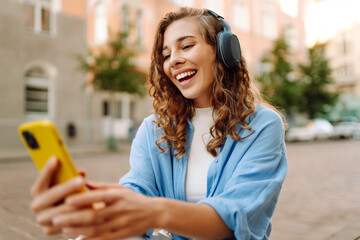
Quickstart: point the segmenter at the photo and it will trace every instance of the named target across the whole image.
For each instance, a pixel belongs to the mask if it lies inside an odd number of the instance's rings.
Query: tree
[[[261,84],[261,91],[264,95],[265,99],[275,106],[285,111],[285,112],[288,117],[291,116],[296,109],[300,95],[299,94],[299,86],[298,82],[294,78],[294,68],[289,59],[290,54],[289,50],[289,46],[283,34],[279,38],[274,41],[273,49],[264,56],[261,63],[269,69],[256,77]]]
[[[312,48],[308,49],[308,60],[306,64],[299,64],[299,68],[301,73],[301,96],[300,100],[299,109],[302,112],[307,113],[309,118],[315,118],[318,114],[327,114],[327,108],[334,105],[338,97],[338,94],[330,92],[327,87],[334,82],[331,76],[331,69],[329,65],[329,62],[326,58],[324,53],[325,51],[325,44],[315,44]]]
[[[92,83],[96,90],[109,91],[110,107],[114,105],[115,92],[121,92],[133,94],[144,95],[145,91],[145,87],[144,80],[146,79],[146,75],[137,69],[132,60],[134,56],[134,52],[132,51],[125,45],[126,33],[118,33],[113,40],[109,41],[104,47],[88,50],[88,54],[84,55],[79,55],[78,58],[80,64],[80,68],[91,75]],[[108,141],[108,146],[110,150],[115,150],[116,148],[113,131],[111,131]],[[112,116],[111,125],[113,121],[114,116]],[[115,111],[110,111],[113,115]]]

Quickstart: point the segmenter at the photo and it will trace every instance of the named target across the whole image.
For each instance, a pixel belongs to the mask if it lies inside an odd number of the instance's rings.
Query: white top
[[[212,108],[196,108],[195,115],[191,121],[193,126],[194,132],[193,138],[189,154],[187,171],[185,183],[185,188],[186,200],[190,202],[196,202],[202,199],[206,198],[207,184],[207,175],[208,169],[210,165],[215,158],[211,154],[207,152],[206,147],[207,144],[211,138],[210,132],[209,131],[211,126],[213,125]]]

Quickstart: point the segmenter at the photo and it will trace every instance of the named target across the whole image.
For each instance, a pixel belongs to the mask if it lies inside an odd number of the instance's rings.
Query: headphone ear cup
[[[222,37],[222,33],[224,32],[219,32],[216,37],[216,55],[218,59],[219,59],[222,64],[226,64],[225,63],[222,57],[223,53],[222,54],[222,49],[221,45],[222,41],[221,39]]]
[[[218,42],[219,56],[220,60],[224,63],[226,67],[231,68],[237,66],[241,59],[241,51],[239,42],[237,37],[231,32],[225,32],[227,31],[219,33]]]

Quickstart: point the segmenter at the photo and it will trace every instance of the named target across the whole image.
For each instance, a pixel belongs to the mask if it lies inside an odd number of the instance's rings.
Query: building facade
[[[0,5],[0,108],[0,149],[2,153],[9,151],[18,152],[24,149],[16,130],[20,124],[26,121],[43,118],[51,118],[58,127],[61,134],[71,147],[85,142],[85,118],[84,107],[85,103],[84,86],[86,75],[78,70],[75,55],[86,52],[86,0],[1,0]],[[68,135],[69,126],[75,128],[75,135]]]
[[[355,23],[349,28],[344,30],[327,41],[326,48],[326,52],[330,62],[331,69],[333,69],[332,76],[335,82],[334,87],[336,92],[340,93],[340,100],[333,114],[333,118],[338,119],[345,116],[351,116],[360,118],[360,44],[358,40],[360,36],[360,23]]]
[[[170,11],[176,11],[179,7],[186,6],[211,9],[224,17],[230,24],[234,33],[238,36],[243,54],[247,62],[251,75],[255,76],[259,72],[266,70],[261,62],[264,53],[270,50],[275,39],[284,34],[291,47],[291,60],[295,63],[304,61],[306,54],[304,18],[306,6],[306,0],[292,1],[292,12],[284,4],[289,1],[279,0],[225,0],[221,1],[215,0],[89,0],[87,6],[87,39],[90,48],[98,48],[102,46],[116,33],[120,31],[130,32],[127,41],[128,45],[137,52],[135,61],[138,67],[146,73],[150,65],[150,56],[158,22]],[[124,94],[118,94],[116,106],[111,108],[118,117],[115,122],[115,130],[117,137],[124,137],[134,117],[138,122],[152,112],[151,98],[140,99]],[[103,116],[103,129],[111,129],[109,117]],[[108,97],[105,93],[101,100],[102,108],[107,107]],[[107,130],[105,135],[110,134]]]
[[[53,120],[70,148],[88,144],[101,143],[113,132],[117,138],[128,138],[132,133],[128,130],[140,123],[144,117],[152,113],[152,100],[148,97],[142,98],[126,94],[116,94],[116,106],[110,106],[109,95],[105,92],[94,91],[90,83],[90,77],[78,69],[76,54],[86,54],[88,48],[100,48],[119,31],[128,31],[129,35],[127,40],[128,46],[136,50],[135,65],[146,73],[150,65],[150,56],[154,39],[154,34],[159,20],[163,18],[167,12],[176,10],[182,6],[187,6],[211,9],[224,17],[230,24],[234,33],[238,36],[243,55],[247,61],[251,76],[264,70],[261,61],[263,54],[271,49],[273,41],[282,34],[286,35],[292,50],[292,58],[294,62],[302,61],[306,55],[304,20],[306,0],[294,1],[293,11],[286,11],[283,5],[284,0],[108,0],[0,0],[0,21],[7,24],[0,24],[0,131],[3,135],[0,139],[0,151],[24,151],[17,133],[17,128],[22,122],[42,118],[49,118]],[[76,135],[69,134],[69,128],[75,129]],[[116,116],[115,122],[110,116]]]

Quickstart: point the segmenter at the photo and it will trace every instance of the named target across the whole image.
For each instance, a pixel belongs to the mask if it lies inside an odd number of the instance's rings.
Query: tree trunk
[[[110,108],[109,121],[109,130],[110,128],[107,144],[108,150],[112,151],[116,151],[117,149],[116,141],[114,133],[115,133],[115,121],[116,115],[115,117],[116,111],[115,95],[114,91],[109,91],[109,102]]]

